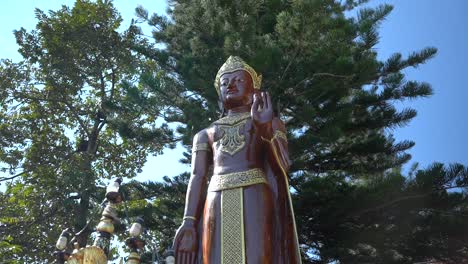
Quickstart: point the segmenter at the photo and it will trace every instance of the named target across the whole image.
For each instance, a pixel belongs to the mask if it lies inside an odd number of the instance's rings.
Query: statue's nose
[[[235,78],[234,78],[230,80],[229,81],[228,89],[231,88],[231,89],[233,88],[237,89],[237,82]]]

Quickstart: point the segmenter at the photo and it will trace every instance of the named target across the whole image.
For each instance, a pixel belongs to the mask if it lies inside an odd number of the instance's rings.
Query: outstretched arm
[[[203,130],[194,137],[192,149],[192,170],[186,196],[186,201],[183,222],[176,234],[174,241],[174,246],[177,264],[194,264],[197,258],[198,244],[197,226],[200,221],[201,213],[204,203],[203,195],[202,194],[206,188],[208,168],[211,155],[211,149],[208,143],[208,138],[206,130]]]
[[[278,165],[282,171],[282,174],[287,175],[287,171],[289,170],[290,162],[288,152],[288,147],[286,135],[286,130],[283,122],[278,118],[273,116],[273,109],[270,96],[268,93],[263,92],[260,94],[254,94],[254,101],[252,106],[251,113],[256,129],[258,130],[261,137],[268,145],[266,146],[270,149],[268,157],[272,162],[272,164],[278,164]]]

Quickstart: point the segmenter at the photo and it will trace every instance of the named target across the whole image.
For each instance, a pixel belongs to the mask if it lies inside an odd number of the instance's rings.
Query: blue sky
[[[408,139],[416,141],[416,146],[409,152],[414,156],[411,162],[419,162],[423,167],[435,161],[447,163],[457,162],[468,165],[468,141],[467,108],[468,92],[466,83],[468,55],[468,32],[466,28],[468,21],[466,14],[468,10],[468,1],[462,0],[441,1],[427,0],[399,0],[385,1],[371,1],[371,5],[386,3],[392,4],[394,9],[380,29],[381,40],[377,48],[380,58],[387,58],[394,52],[400,52],[404,55],[428,46],[433,46],[439,49],[436,57],[418,68],[405,71],[408,79],[429,82],[434,90],[434,95],[428,98],[405,102],[399,106],[416,108],[418,115],[407,127],[397,129],[393,132],[398,140]]]
[[[468,165],[468,156],[465,152],[468,148],[468,132],[466,103],[468,105],[468,93],[465,79],[468,75],[468,32],[464,27],[468,26],[468,17],[464,14],[468,9],[468,1],[462,0],[441,1],[429,0],[375,0],[367,5],[372,6],[385,3],[393,5],[394,10],[383,24],[380,31],[381,40],[376,48],[381,59],[388,58],[393,52],[401,52],[404,56],[428,46],[433,46],[439,49],[438,55],[427,63],[416,69],[405,70],[408,79],[429,82],[434,90],[434,95],[429,98],[400,103],[398,107],[412,107],[418,111],[418,116],[407,126],[393,131],[397,141],[408,139],[415,141],[417,145],[409,152],[414,156],[410,163],[418,162],[424,167],[435,161],[447,163],[457,162]],[[63,4],[72,6],[75,1],[53,0],[4,0],[0,4],[0,58],[9,58],[15,61],[20,60],[12,30],[24,27],[29,30],[33,29],[36,23],[34,12],[35,7],[45,10],[56,10]],[[173,176],[190,168],[178,162],[181,157],[181,147],[174,150],[167,150],[162,156],[150,157],[138,179],[143,180],[159,180],[163,175]],[[164,0],[146,0],[132,1],[118,0],[113,2],[124,18],[124,28],[134,16],[134,9],[139,3],[151,12],[163,13],[166,5]],[[150,29],[144,28],[146,35],[150,35]]]

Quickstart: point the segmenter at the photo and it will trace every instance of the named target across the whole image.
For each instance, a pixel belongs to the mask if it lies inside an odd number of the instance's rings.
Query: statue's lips
[[[228,89],[227,92],[227,94],[234,94],[238,92],[238,89],[234,88],[230,89]]]

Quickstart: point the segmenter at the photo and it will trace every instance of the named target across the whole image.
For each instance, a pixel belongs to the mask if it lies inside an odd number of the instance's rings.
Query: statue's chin
[[[224,101],[224,105],[226,109],[230,109],[243,106],[251,105],[252,104],[252,100],[249,96],[248,98],[241,96],[233,94],[228,94],[230,95],[227,95]]]

